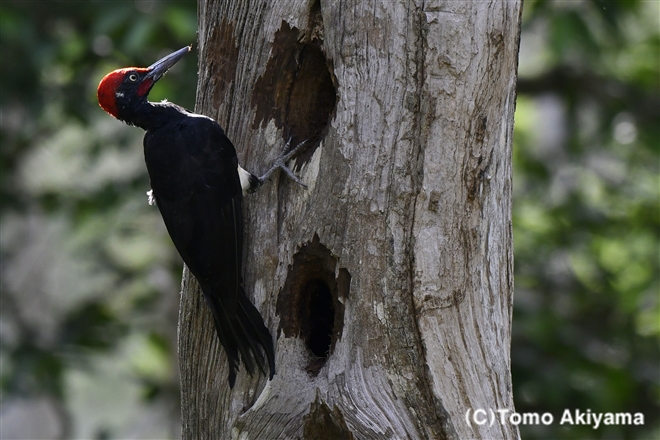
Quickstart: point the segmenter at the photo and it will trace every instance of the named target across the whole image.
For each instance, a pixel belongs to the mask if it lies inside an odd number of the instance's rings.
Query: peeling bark
[[[225,355],[215,338],[213,324],[193,278],[185,272],[179,323],[179,354],[182,390],[183,438],[316,438],[395,439],[518,438],[515,425],[465,423],[468,409],[513,409],[510,372],[510,335],[513,290],[511,218],[511,150],[521,2],[367,1],[288,0],[275,2],[199,0],[199,74],[197,111],[218,119],[235,144],[243,166],[256,174],[268,168],[290,138],[293,144],[309,139],[309,145],[294,164],[307,190],[279,175],[246,200],[245,288],[275,336],[277,373],[272,382],[240,372],[234,390],[228,389]]]

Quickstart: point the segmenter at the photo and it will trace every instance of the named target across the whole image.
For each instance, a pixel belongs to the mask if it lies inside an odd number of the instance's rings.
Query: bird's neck
[[[130,124],[141,128],[147,131],[158,128],[179,118],[184,118],[186,113],[184,109],[174,104],[167,102],[154,103],[145,100],[133,108],[128,110],[121,119]]]

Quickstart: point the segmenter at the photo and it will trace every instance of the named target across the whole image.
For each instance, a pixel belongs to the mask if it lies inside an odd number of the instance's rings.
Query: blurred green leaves
[[[557,418],[565,408],[578,408],[601,412],[644,412],[645,426],[602,427],[595,431],[590,427],[521,427],[522,438],[651,438],[659,432],[660,412],[660,282],[659,275],[660,213],[659,158],[660,84],[660,5],[653,1],[525,1],[514,144],[514,230],[516,291],[514,305],[512,360],[516,411],[551,411]]]
[[[178,383],[174,367],[176,321],[181,263],[169,240],[156,208],[146,204],[149,187],[142,151],[142,131],[116,121],[99,109],[95,90],[101,78],[111,70],[128,65],[147,66],[166,52],[196,42],[196,2],[140,1],[112,2],[48,2],[48,8],[17,0],[0,3],[0,75],[0,209],[1,319],[0,332],[3,404],[8,409],[15,400],[51,403],[60,428],[48,435],[61,438],[128,437],[177,437],[178,428]],[[159,96],[193,108],[196,83],[196,62],[192,53],[153,89]],[[114,396],[107,369],[112,365],[122,385],[121,395]],[[12,432],[12,420],[2,419],[3,431]],[[162,423],[163,416],[175,422]]]

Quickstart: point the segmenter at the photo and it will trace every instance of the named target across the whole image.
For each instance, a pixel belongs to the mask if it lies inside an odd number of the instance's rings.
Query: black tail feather
[[[272,379],[275,373],[274,347],[271,335],[264,323],[260,313],[241,289],[238,298],[236,310],[232,313],[225,309],[217,296],[204,295],[213,313],[217,335],[226,353],[229,366],[229,374],[228,379],[230,387],[234,386],[238,368],[241,360],[250,375],[254,374],[256,364],[262,373]],[[267,374],[266,360],[270,366]]]
[[[271,380],[275,373],[275,356],[272,337],[259,312],[256,308],[244,294],[239,300],[239,306],[237,311],[239,315],[239,320],[244,326],[245,332],[251,335],[251,347],[257,361],[257,364],[263,374],[268,375]],[[266,360],[256,345],[260,345],[263,349],[266,355]],[[269,367],[269,373],[266,372],[266,361],[267,360]]]

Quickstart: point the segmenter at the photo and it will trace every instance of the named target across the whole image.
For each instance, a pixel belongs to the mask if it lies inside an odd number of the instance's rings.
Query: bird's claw
[[[280,169],[284,171],[292,180],[307,189],[307,187],[293,172],[286,164],[289,160],[299,153],[304,146],[310,141],[308,139],[300,143],[289,152],[281,154],[275,161],[272,167],[263,175],[258,180],[263,183],[275,170]],[[287,151],[290,145],[292,138],[290,138],[286,145],[284,151]]]
[[[284,164],[282,164],[278,167],[281,169],[295,182],[302,186],[302,187],[307,188],[307,185],[302,182],[293,172],[291,169]]]

